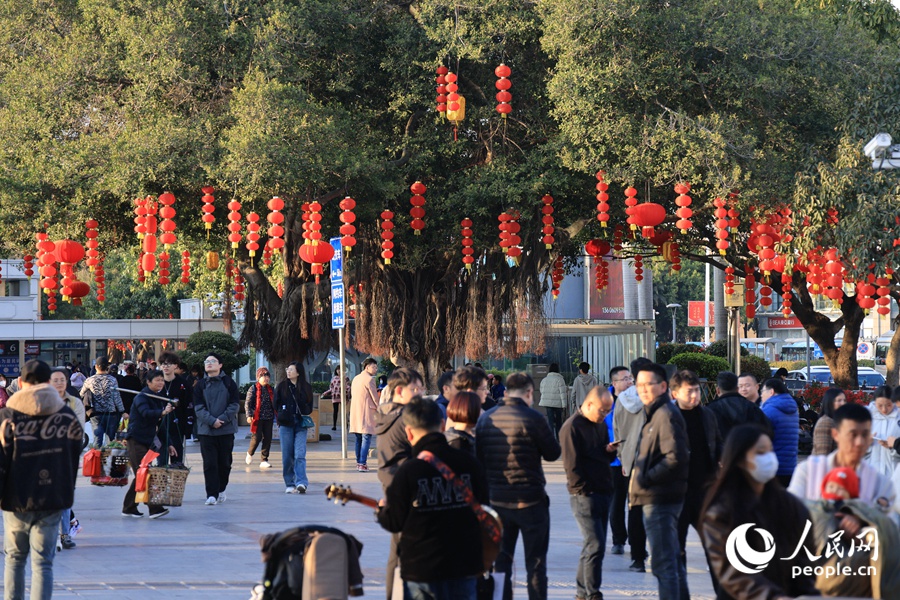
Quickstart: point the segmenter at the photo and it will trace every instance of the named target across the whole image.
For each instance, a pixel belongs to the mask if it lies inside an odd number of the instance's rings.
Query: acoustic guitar
[[[502,537],[502,523],[497,513],[488,505],[479,505],[482,514],[476,513],[480,526],[483,556],[483,565],[485,573],[490,571],[494,562],[499,554]],[[357,502],[377,510],[379,508],[378,501],[373,498],[354,493],[351,488],[333,484],[325,488],[325,494],[328,499],[333,501],[337,504],[345,505],[349,501]]]

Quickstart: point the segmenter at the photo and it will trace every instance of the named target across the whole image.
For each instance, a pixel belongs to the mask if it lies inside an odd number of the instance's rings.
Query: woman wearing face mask
[[[780,560],[794,555],[810,515],[802,502],[784,490],[775,478],[778,462],[769,436],[757,425],[742,425],[732,429],[724,446],[719,475],[708,493],[702,511],[701,534],[713,573],[718,583],[717,599],[765,600],[791,598],[804,594],[817,595],[814,575],[793,576],[792,567],[813,566],[804,550],[789,560]],[[815,550],[813,536],[809,534],[803,543],[811,552]],[[733,567],[733,559],[743,563],[744,571]],[[731,536],[741,526],[745,527],[743,535]],[[744,573],[757,568],[763,569],[757,573]]]
[[[873,395],[874,399],[868,406],[869,410],[872,415],[872,432],[873,442],[865,458],[868,463],[882,474],[890,478],[900,463],[900,456],[894,448],[893,443],[900,435],[900,412],[896,408],[891,399],[891,388],[887,386],[881,386],[875,390]]]
[[[836,444],[832,435],[834,424],[833,416],[835,411],[846,403],[846,395],[841,388],[831,387],[824,392],[819,411],[819,415],[813,433],[813,444],[812,455],[828,455],[836,449]]]
[[[8,394],[6,388],[8,384],[7,380],[4,376],[0,375],[0,408],[4,408],[8,399]]]

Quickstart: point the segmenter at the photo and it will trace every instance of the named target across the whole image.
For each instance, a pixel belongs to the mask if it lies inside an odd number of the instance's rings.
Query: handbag
[[[299,427],[307,429],[316,427],[314,421],[310,415],[302,415],[301,423]]]

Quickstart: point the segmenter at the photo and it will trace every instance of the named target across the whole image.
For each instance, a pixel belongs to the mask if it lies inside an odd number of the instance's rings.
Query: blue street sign
[[[344,291],[344,287],[343,283],[333,283],[331,287],[332,311],[332,329],[342,329],[345,325],[345,312]]]
[[[332,284],[343,282],[343,270],[342,265],[343,261],[342,252],[341,238],[335,237],[330,239],[330,243],[335,250],[333,257],[330,261],[330,280]]]

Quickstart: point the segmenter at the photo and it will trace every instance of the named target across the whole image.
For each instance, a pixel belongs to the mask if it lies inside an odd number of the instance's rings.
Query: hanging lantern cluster
[[[308,227],[308,236],[306,241],[299,249],[300,258],[311,265],[310,271],[315,277],[316,284],[320,283],[320,277],[324,272],[324,264],[330,261],[334,254],[334,249],[331,244],[322,241],[321,224],[321,205],[317,202],[313,202],[308,205],[307,223]]]
[[[755,291],[756,283],[754,270],[750,263],[746,263],[745,268],[745,290],[746,316],[748,320],[755,318],[755,311],[756,295]]]
[[[542,230],[543,236],[542,240],[547,250],[552,249],[553,244],[555,241],[553,235],[555,231],[554,225],[554,219],[552,215],[554,211],[553,206],[554,198],[548,194],[542,197],[542,201],[544,205],[542,209],[543,218],[542,216],[543,227]]]
[[[498,216],[500,233],[499,234],[500,240],[499,244],[504,254],[508,253],[509,241],[509,235],[508,226],[510,219],[509,213],[503,212]]]
[[[182,271],[180,280],[182,284],[188,284],[190,281],[191,259],[191,255],[190,251],[186,250],[181,253],[182,257],[181,271]]]
[[[215,208],[214,204],[215,200],[213,194],[216,188],[209,186],[201,188],[203,195],[201,199],[203,203],[202,210],[202,220],[207,231],[207,239],[209,239],[209,233],[215,220],[214,212]]]
[[[640,227],[642,235],[645,239],[649,239],[655,236],[655,227],[661,224],[665,219],[666,214],[664,206],[654,203],[646,202],[637,205],[633,208],[632,219],[634,225]]]
[[[449,121],[454,124],[454,140],[457,140],[457,130],[459,123],[461,123],[465,116],[465,98],[458,93],[458,87],[457,83],[458,78],[456,74],[449,71],[445,77],[447,82],[446,88],[447,90],[447,111],[444,113]]]
[[[310,203],[302,203],[301,208],[302,238],[307,242],[310,238]]]
[[[635,279],[638,283],[642,282],[643,278],[643,257],[639,254],[634,256],[633,262],[634,264]]]
[[[33,266],[34,268],[34,258],[31,254],[26,254],[23,258],[23,271],[29,281],[30,281],[34,273]]]
[[[628,186],[625,191],[626,201],[625,199],[626,210],[625,210],[627,217],[626,221],[632,231],[637,230],[637,225],[634,220],[634,212],[638,202],[636,198],[637,190],[633,187]]]
[[[551,273],[551,291],[554,301],[559,297],[561,283],[564,277],[564,269],[562,256],[558,254],[554,262],[553,269]]]
[[[496,99],[498,103],[496,110],[505,119],[512,110],[511,105],[512,96],[509,90],[511,87],[511,82],[509,78],[511,71],[507,65],[501,63],[495,70],[495,75],[499,78],[495,85],[498,91],[496,95]]]
[[[356,228],[354,224],[356,216],[353,211],[356,206],[355,200],[347,195],[340,203],[339,206],[342,211],[339,217],[342,224],[339,230],[342,236],[341,243],[345,252],[349,254],[352,248],[357,243],[355,238]]]
[[[519,235],[520,229],[519,219],[521,214],[516,210],[510,210],[508,213],[509,219],[507,223],[507,230],[508,234],[507,241],[508,245],[507,252],[507,261],[510,266],[518,266],[522,252],[521,244],[521,239]]]
[[[606,228],[610,218],[609,211],[610,207],[608,203],[609,198],[607,191],[609,186],[604,180],[605,172],[601,170],[596,173],[596,178],[598,182],[596,186],[597,193],[596,198],[598,202],[597,207],[597,219],[600,223],[602,228]]]
[[[85,224],[86,230],[85,236],[86,240],[85,245],[87,249],[86,254],[86,264],[92,273],[99,262],[99,252],[98,250],[99,242],[98,238],[99,234],[98,229],[99,223],[94,219],[88,219]]]
[[[728,223],[730,229],[730,233],[736,234],[740,223],[739,219],[740,213],[736,206],[738,201],[739,193],[738,191],[729,192],[729,206],[727,215],[729,220]]]
[[[393,230],[394,226],[393,221],[394,213],[388,210],[384,210],[380,216],[382,220],[381,227],[382,249],[381,256],[384,260],[384,265],[390,265],[394,254],[392,250],[394,246],[393,240],[394,236]]]
[[[55,242],[54,254],[60,265],[59,273],[62,277],[62,287],[60,291],[63,301],[68,301],[72,298],[73,284],[76,281],[74,273],[74,265],[85,257],[85,251],[82,245],[72,240],[63,240]]]
[[[836,248],[829,248],[825,253],[826,264],[825,265],[825,278],[824,276],[825,289],[824,294],[836,305],[842,304],[843,300],[843,264],[839,257]]]
[[[272,263],[272,251],[271,244],[272,240],[270,238],[264,246],[263,251],[262,257],[262,261],[265,266],[270,266]]]
[[[790,274],[784,271],[781,276],[782,288],[782,313],[785,317],[790,316],[792,304],[792,295],[791,291],[792,287],[792,278]]]
[[[875,297],[876,293],[876,287],[872,284],[875,280],[874,274],[869,273],[866,279],[857,283],[856,288],[856,299],[857,303],[866,313],[877,305]]]
[[[171,192],[165,192],[158,197],[159,205],[159,215],[162,219],[159,225],[161,233],[159,239],[167,250],[171,248],[177,241],[175,233],[176,225],[173,219],[177,213],[174,207],[175,197]]]
[[[692,221],[690,220],[693,215],[693,211],[689,208],[692,202],[691,197],[687,195],[690,190],[690,185],[687,181],[675,185],[674,189],[677,195],[675,202],[679,208],[675,211],[678,218],[676,226],[683,235],[692,227]]]
[[[594,239],[586,243],[585,248],[586,253],[594,259],[595,263],[595,286],[598,292],[603,290],[608,284],[608,262],[604,259],[610,250],[610,244],[604,240]]]
[[[471,271],[474,260],[474,247],[473,232],[471,228],[473,224],[472,220],[467,217],[461,221],[461,236],[462,254],[463,256],[462,261],[467,271]]]
[[[283,226],[284,218],[282,211],[284,207],[284,201],[280,198],[276,196],[268,201],[267,206],[270,212],[267,217],[267,220],[270,224],[268,231],[270,239],[267,244],[276,254],[280,253],[285,243],[283,238],[285,231]]]
[[[146,232],[142,241],[142,249],[143,253],[140,260],[139,270],[145,279],[149,274],[153,272],[156,267],[156,261],[157,241],[155,223],[155,217],[153,220],[153,231],[150,230],[150,216],[148,215],[145,221],[145,230]],[[151,204],[151,201],[146,204]]]
[[[233,257],[242,239],[241,232],[241,226],[240,222],[241,216],[240,212],[241,208],[241,203],[236,200],[231,200],[227,206],[229,212],[227,216],[229,222],[227,227],[229,232],[228,239],[231,244],[232,252]]]
[[[623,249],[623,245],[624,229],[621,225],[616,225],[614,229],[613,240],[613,249],[616,256],[619,256]]]
[[[245,245],[251,259],[251,267],[253,264],[253,259],[260,247],[259,242],[261,236],[259,232],[261,228],[259,222],[260,218],[258,214],[254,212],[250,212],[247,216],[248,223],[247,228],[248,232],[246,237],[248,241]]]
[[[446,75],[449,73],[448,68],[442,65],[438,67],[436,71],[437,75],[436,80],[437,88],[436,86],[437,99],[436,97],[437,111],[444,114],[447,110],[447,84]]]
[[[877,297],[877,311],[879,315],[889,315],[891,311],[890,305],[891,301],[890,294],[890,279],[886,276],[876,278],[875,283],[878,286],[876,291]]]
[[[170,256],[168,251],[164,250],[159,254],[158,261],[159,270],[158,279],[160,285],[166,285],[170,283]]]
[[[727,248],[729,247],[728,236],[729,235],[728,228],[729,227],[728,212],[725,199],[718,197],[714,199],[715,212],[714,210],[715,222],[715,236],[717,239],[716,246],[721,256],[725,256]]]
[[[55,244],[49,240],[49,235],[43,232],[36,233],[37,243],[37,258],[39,273],[41,277],[39,286],[47,297],[47,306],[48,310],[51,314],[55,313],[57,307],[56,296],[57,280],[56,257],[54,253],[55,249]]]
[[[414,235],[421,235],[421,231],[425,226],[424,218],[425,214],[425,199],[424,195],[427,190],[426,186],[419,181],[417,181],[410,186],[410,190],[413,195],[410,199],[412,207],[410,211],[411,221],[411,227],[414,231]]]
[[[105,272],[103,256],[101,255],[94,271],[94,280],[96,284],[96,298],[98,302],[102,304],[106,300],[105,291]]]

